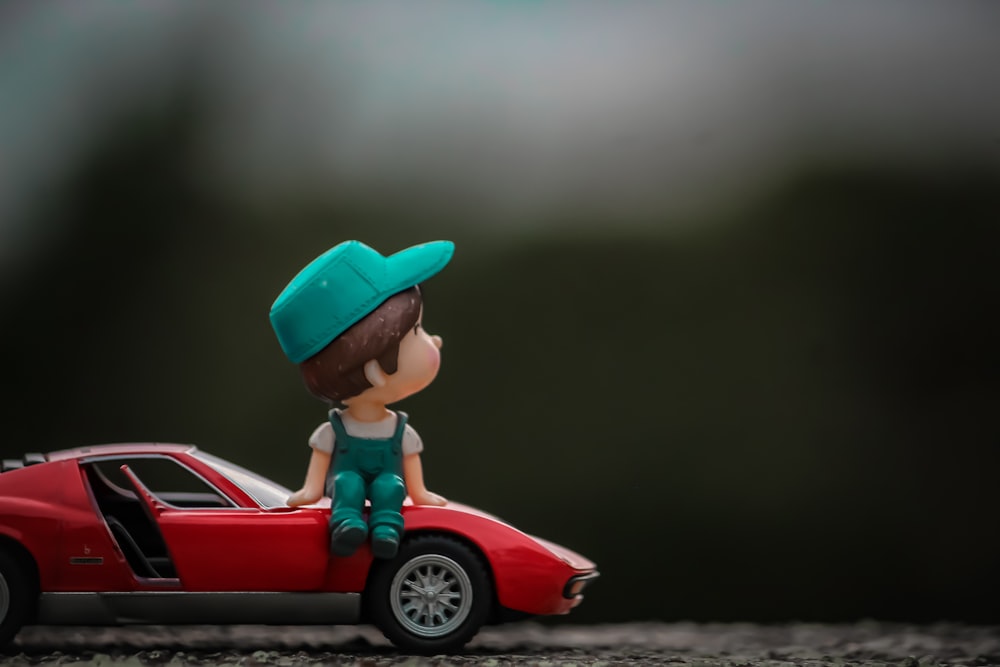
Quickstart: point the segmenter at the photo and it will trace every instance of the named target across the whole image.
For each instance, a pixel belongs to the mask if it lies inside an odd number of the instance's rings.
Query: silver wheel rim
[[[464,569],[452,559],[437,554],[429,554],[415,557],[403,565],[393,578],[390,590],[392,613],[401,626],[409,632],[420,637],[431,638],[444,636],[456,630],[469,615],[473,602],[472,584]]]
[[[5,578],[1,572],[0,575],[0,622],[4,621],[8,614],[10,602],[10,595],[8,586]]]

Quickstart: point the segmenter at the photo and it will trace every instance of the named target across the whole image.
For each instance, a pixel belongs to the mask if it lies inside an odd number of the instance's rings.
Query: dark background
[[[1000,159],[999,8],[987,2],[792,3],[743,3],[384,3],[311,5],[156,3],[6,3],[0,7],[0,408],[3,457],[103,442],[146,440],[192,442],[297,489],[308,461],[307,437],[324,415],[273,338],[266,312],[281,288],[307,261],[343,239],[358,238],[386,253],[426,240],[449,237],[458,244],[454,262],[426,285],[426,327],[445,338],[443,370],[432,388],[402,403],[426,444],[424,463],[429,488],[580,551],[598,562],[604,576],[571,620],[885,620],[998,622],[1000,325]]]

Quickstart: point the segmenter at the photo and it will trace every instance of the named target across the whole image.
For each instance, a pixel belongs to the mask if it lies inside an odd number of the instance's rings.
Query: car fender
[[[444,507],[418,506],[404,508],[407,532],[436,532],[452,534],[473,544],[485,556],[493,576],[498,603],[505,608],[534,615],[567,613],[579,600],[564,596],[565,586],[571,577],[593,571],[594,563],[563,547],[535,538],[488,514],[458,503],[450,503]]]
[[[0,535],[19,544],[33,559],[38,571],[41,591],[51,586],[56,577],[56,551],[52,546],[59,544],[65,511],[63,486],[59,484],[74,465],[42,463],[0,474]]]

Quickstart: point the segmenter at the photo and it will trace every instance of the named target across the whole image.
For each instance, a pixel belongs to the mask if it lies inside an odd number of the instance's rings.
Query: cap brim
[[[402,250],[386,258],[385,292],[387,296],[414,286],[426,280],[436,274],[448,264],[454,252],[454,242],[441,240],[425,243]]]

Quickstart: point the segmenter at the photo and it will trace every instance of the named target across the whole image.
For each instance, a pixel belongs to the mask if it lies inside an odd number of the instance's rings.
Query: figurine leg
[[[350,556],[365,540],[368,533],[368,527],[361,513],[365,500],[365,482],[359,474],[349,471],[342,471],[335,476],[333,487],[333,503],[330,522],[331,531],[330,544],[332,553],[339,556]]]
[[[396,474],[387,473],[377,476],[371,486],[371,498],[372,502],[370,520],[372,539],[372,551],[375,556],[381,558],[391,558],[396,555],[403,532],[403,519],[400,509],[406,494],[406,487],[402,478]]]

